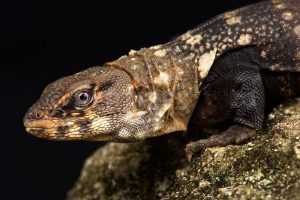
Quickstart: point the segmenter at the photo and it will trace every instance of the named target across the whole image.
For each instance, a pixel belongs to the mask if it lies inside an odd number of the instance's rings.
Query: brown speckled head
[[[39,100],[29,109],[24,118],[24,124],[28,132],[41,138],[60,140],[113,140],[117,137],[122,137],[125,132],[126,139],[136,140],[136,130],[132,129],[133,132],[124,129],[124,127],[129,128],[132,123],[137,126],[143,122],[143,112],[139,112],[134,104],[135,92],[132,86],[131,79],[128,74],[121,70],[111,68],[93,67],[79,73],[58,80],[48,85],[43,92]]]

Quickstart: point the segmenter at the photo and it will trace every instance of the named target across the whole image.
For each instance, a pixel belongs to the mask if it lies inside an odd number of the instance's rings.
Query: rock
[[[207,148],[195,155],[190,163],[186,161],[184,150],[184,137],[179,134],[174,134],[145,140],[140,142],[127,144],[110,143],[96,151],[86,162],[79,179],[73,188],[68,194],[67,200],[88,200],[105,199],[110,200],[129,199],[160,199],[164,200],[179,199],[278,199],[300,199],[300,100],[294,100],[277,107],[269,116],[268,122],[263,131],[249,142],[243,145],[231,145],[224,147]]]

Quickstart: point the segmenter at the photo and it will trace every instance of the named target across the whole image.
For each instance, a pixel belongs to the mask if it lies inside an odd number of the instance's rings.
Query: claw
[[[192,154],[193,153],[191,145],[192,141],[191,143],[188,143],[185,148],[185,152],[187,157],[189,157],[191,153]]]
[[[186,159],[190,164],[192,159],[193,153],[189,153],[186,149],[185,152]]]
[[[186,145],[185,150],[186,158],[188,162],[191,162],[193,155],[193,154],[198,152],[203,149],[205,148],[203,146],[198,143],[202,141],[203,140],[199,140],[195,142],[191,142]]]

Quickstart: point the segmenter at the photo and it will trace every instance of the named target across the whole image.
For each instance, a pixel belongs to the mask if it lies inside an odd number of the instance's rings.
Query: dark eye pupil
[[[82,101],[86,101],[88,98],[88,94],[86,93],[82,93],[79,95],[79,99]]]

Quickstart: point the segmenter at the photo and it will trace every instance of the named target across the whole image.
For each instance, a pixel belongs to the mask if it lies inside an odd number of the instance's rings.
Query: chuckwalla
[[[113,61],[105,63],[103,67],[92,67],[73,75],[62,78],[48,85],[37,102],[29,109],[24,118],[24,123],[28,132],[36,136],[53,140],[84,140],[126,142],[131,142],[178,131],[186,132],[188,125],[201,126],[206,126],[228,121],[232,124],[229,128],[220,134],[188,144],[186,148],[187,152],[193,152],[205,147],[220,146],[243,142],[253,136],[262,126],[266,107],[272,105],[285,97],[296,96],[300,94],[300,0],[274,0],[265,1],[222,14],[215,17],[169,42],[137,51],[131,50],[128,55]]]

